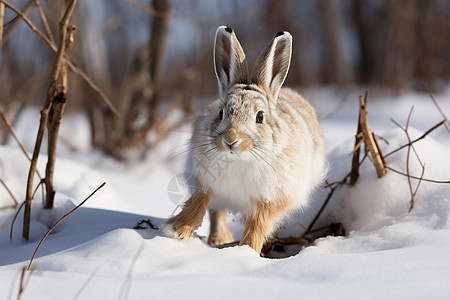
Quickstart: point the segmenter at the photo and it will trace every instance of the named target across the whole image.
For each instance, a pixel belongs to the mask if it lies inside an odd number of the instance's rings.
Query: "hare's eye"
[[[222,120],[223,118],[223,110],[222,108],[219,112],[219,119]]]
[[[256,116],[256,123],[263,123],[264,118],[264,114],[263,111],[259,111]]]

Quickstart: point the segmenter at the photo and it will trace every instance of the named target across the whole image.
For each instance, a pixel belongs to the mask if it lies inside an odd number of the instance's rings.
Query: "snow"
[[[120,299],[229,298],[332,299],[354,298],[359,299],[449,299],[450,257],[450,185],[422,182],[416,196],[414,209],[409,214],[410,197],[408,181],[405,177],[389,171],[384,178],[378,180],[374,169],[368,158],[361,166],[359,179],[355,187],[343,187],[337,190],[317,226],[337,221],[342,222],[349,235],[342,237],[324,237],[294,256],[280,259],[261,258],[246,245],[219,249],[211,248],[203,242],[208,232],[208,217],[192,239],[185,241],[173,240],[152,229],[132,229],[140,220],[149,219],[158,227],[176,208],[176,204],[169,199],[167,188],[174,176],[183,173],[184,154],[168,160],[175,153],[182,153],[189,136],[189,125],[170,134],[169,138],[142,161],[117,162],[88,147],[89,131],[83,116],[72,112],[63,119],[62,135],[70,136],[70,143],[79,149],[74,153],[64,141],[60,143],[55,176],[56,196],[55,209],[48,211],[42,209],[40,191],[36,195],[32,209],[31,237],[29,243],[21,240],[22,213],[16,220],[13,239],[9,241],[9,231],[14,209],[0,209],[0,299],[17,298],[21,268],[27,265],[40,239],[59,218],[82,201],[103,182],[108,183],[73,214],[61,223],[45,241],[39,250],[35,261],[39,263],[33,273],[27,273],[28,281],[21,299]],[[326,150],[330,165],[329,182],[341,180],[349,171],[356,127],[358,91],[339,96],[333,89],[321,89],[303,93],[318,110],[326,141]],[[408,142],[404,132],[389,121],[391,117],[404,126],[410,109],[414,105],[409,131],[413,140],[443,119],[426,94],[415,93],[375,100],[369,96],[369,123],[374,132],[389,141],[389,145],[379,142],[384,154]],[[450,134],[441,127],[414,145],[425,167],[425,178],[450,180]],[[29,162],[11,139],[7,146],[0,146],[0,177],[19,201],[23,199]],[[22,115],[16,128],[27,149],[31,152],[35,135],[29,128],[35,128],[39,118],[39,111],[31,109]],[[291,217],[301,224],[309,224],[328,193],[328,188],[316,192],[311,207]],[[386,158],[388,165],[404,172],[406,168],[406,148]],[[228,220],[235,238],[239,239],[243,226],[239,217],[229,215]],[[298,224],[288,221],[280,234],[300,236],[303,232]],[[450,115],[450,91],[435,96],[446,114]],[[0,186],[0,207],[14,204],[7,192]],[[411,152],[411,173],[420,176],[421,168]],[[44,153],[39,160],[39,170],[43,175],[46,158]],[[418,180],[412,180],[414,190]]]

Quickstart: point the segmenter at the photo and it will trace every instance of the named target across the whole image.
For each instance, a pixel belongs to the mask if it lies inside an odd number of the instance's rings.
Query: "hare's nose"
[[[223,143],[224,148],[232,150],[236,148],[240,143],[240,139],[236,139],[230,142],[231,141],[227,141],[224,137],[222,140],[222,145]]]

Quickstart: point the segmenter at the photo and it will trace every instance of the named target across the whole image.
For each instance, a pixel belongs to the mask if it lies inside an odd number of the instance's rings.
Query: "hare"
[[[189,170],[193,176],[193,193],[179,214],[170,218],[163,226],[163,230],[167,236],[187,240],[201,224],[207,209],[210,208],[211,230],[208,242],[211,246],[232,242],[233,238],[225,222],[225,209],[246,216],[245,226],[240,245],[248,245],[259,254],[265,240],[276,229],[278,224],[289,212],[306,206],[314,188],[321,183],[325,175],[323,137],[314,109],[295,91],[282,87],[290,65],[292,48],[292,35],[285,31],[279,32],[264,49],[258,58],[250,79],[245,54],[233,30],[223,25],[216,30],[214,56],[215,71],[218,81],[220,98],[210,105],[196,121],[191,143]]]

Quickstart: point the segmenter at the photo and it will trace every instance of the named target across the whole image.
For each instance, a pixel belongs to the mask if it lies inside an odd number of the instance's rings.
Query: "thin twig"
[[[10,21],[6,24],[4,25],[5,27],[7,26],[9,27],[4,30],[3,39],[4,44],[7,40],[8,40],[12,33],[17,27],[20,23],[20,18],[21,17],[17,16]],[[19,10],[25,15],[26,15],[32,10],[33,6],[33,0],[29,0],[23,9]]]
[[[446,122],[446,120],[442,120],[442,121],[438,123],[424,133],[423,135],[416,139],[411,142],[411,144],[413,144],[423,139],[429,134],[436,129],[441,126]],[[387,158],[389,156],[410,145],[410,143],[406,143],[408,144],[403,145],[396,149],[388,153],[383,157]],[[393,122],[395,123],[394,120]]]
[[[31,258],[27,269],[29,269],[31,265],[36,254],[43,242],[54,229],[65,219],[69,216],[80,207],[96,193],[99,189],[103,188],[106,184],[106,182],[104,182],[96,189],[84,200],[74,208],[57,221],[47,232],[40,241],[33,254]]]
[[[414,106],[412,106],[407,119],[405,127],[401,126],[398,122],[391,118],[391,121],[404,131],[408,141],[408,146],[406,162],[406,171],[411,198],[409,212],[411,211],[414,206],[416,194],[421,183],[422,182],[425,169],[425,167],[420,158],[413,144],[408,131],[411,118]],[[414,192],[413,190],[411,178],[410,171],[410,157],[411,149],[412,149],[422,169],[421,176],[415,190]]]
[[[18,137],[11,123],[2,110],[0,108],[0,116],[8,129],[10,133],[13,137],[18,145],[29,161],[31,162],[31,158],[29,153],[28,152],[25,148],[23,144]],[[36,172],[40,180],[42,180],[42,178],[38,170],[36,170]]]
[[[52,43],[55,43],[51,30],[44,12],[38,0],[34,0],[34,3],[37,9],[40,16],[42,22],[46,31],[47,35]]]
[[[5,5],[2,3],[0,3],[0,59],[1,57],[2,48],[3,40],[3,29],[4,17]]]
[[[18,205],[18,202],[12,192],[1,178],[0,179],[0,183],[2,184],[9,194],[14,202],[15,202],[16,205]]]
[[[12,239],[14,223],[15,223],[17,216],[18,218],[19,213],[23,207],[25,203],[25,201],[23,201],[17,210],[13,218],[10,229],[10,240]]]
[[[82,78],[94,92],[98,94],[103,102],[108,108],[116,117],[121,118],[120,112],[114,107],[112,103],[106,95],[101,90],[89,77],[84,71],[79,68],[72,57],[66,53],[64,58],[70,70]],[[52,51],[57,52],[58,50],[56,44],[52,43],[31,21],[26,15],[7,1],[5,0],[0,0],[0,3],[4,3],[6,7],[7,7],[13,11],[22,19],[23,19],[33,32],[34,32],[49,46]]]
[[[325,208],[328,204],[336,189],[341,186],[344,185],[349,185],[347,181],[351,175],[351,171],[344,176],[344,178],[340,181],[333,182],[331,183],[327,183],[324,187],[330,188],[330,191],[321,207],[316,215],[313,220],[308,227],[307,231],[310,232],[314,232],[313,228],[315,224],[316,223],[323,212]],[[358,164],[361,165],[368,156],[367,152]],[[305,232],[304,236],[306,236],[307,232]]]
[[[23,201],[18,209],[15,214],[13,219],[11,223],[10,230],[10,240],[12,240],[13,230],[16,219],[19,213],[23,207],[25,203],[25,201]],[[33,200],[35,196],[35,195],[39,188],[39,187],[43,185],[43,181],[42,179],[36,187],[33,193],[32,198]],[[44,195],[43,193],[42,198],[44,202]],[[44,189],[43,188],[42,191],[44,194]]]
[[[409,174],[400,171],[388,166],[386,166],[387,169],[401,175],[405,176],[409,176],[413,179],[420,180],[427,182],[439,184],[449,184],[450,182],[450,180],[438,180],[426,178],[423,178],[412,175],[407,175]]]
[[[449,125],[450,127],[450,122],[449,120],[439,105],[429,89],[425,82],[422,82],[422,86],[428,94],[431,99],[436,107],[440,113],[442,117],[443,117],[447,124],[444,125],[448,133],[450,134],[450,130]]]

